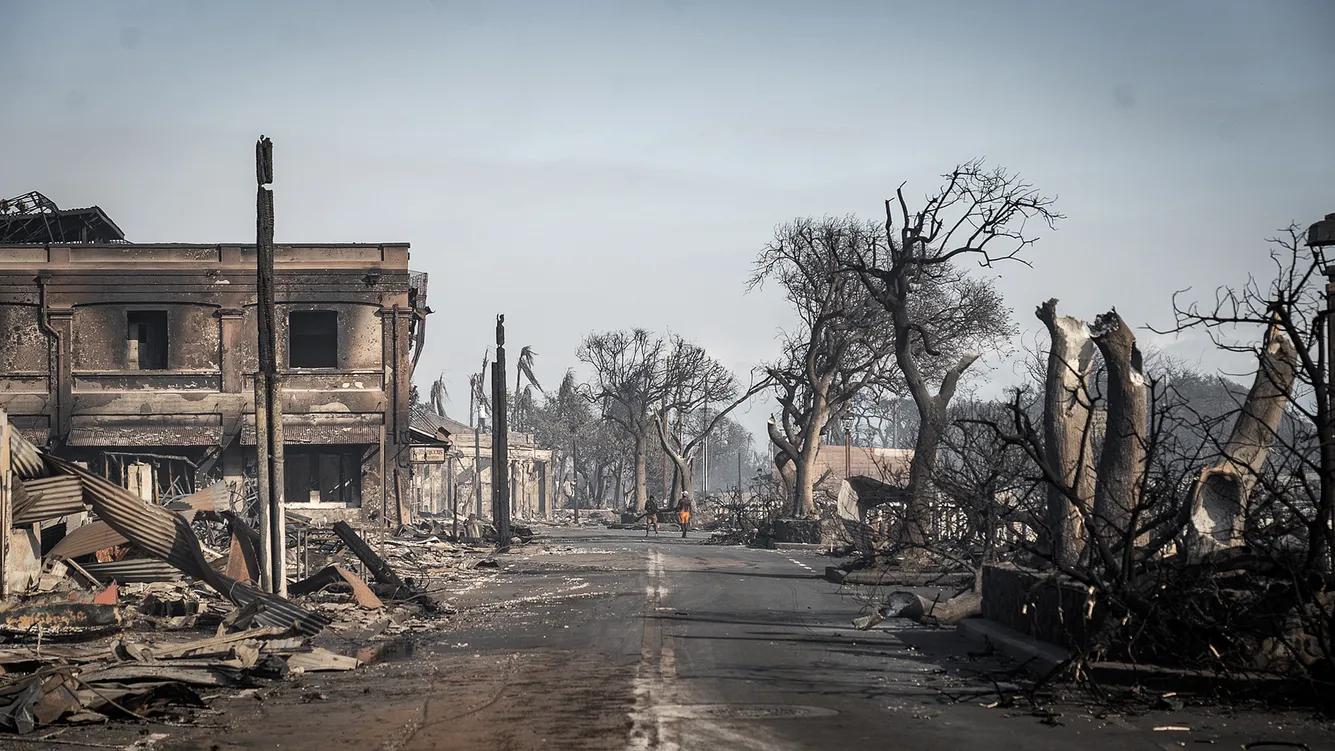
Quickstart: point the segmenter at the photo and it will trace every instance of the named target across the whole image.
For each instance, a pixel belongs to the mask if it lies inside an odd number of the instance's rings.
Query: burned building
[[[0,243],[0,405],[26,437],[154,499],[189,491],[209,478],[223,478],[244,493],[255,464],[254,377],[257,367],[256,250],[251,245],[79,242],[87,226],[79,224],[81,234],[63,242]],[[282,245],[276,248],[276,294],[280,331],[278,351],[283,383],[285,495],[288,507],[315,518],[371,516],[396,520],[408,514],[409,391],[413,359],[421,345],[425,320],[425,275],[409,273],[407,243]]]
[[[447,515],[456,509],[462,518],[472,514],[484,519],[492,517],[492,455],[491,434],[435,413],[420,404],[412,412],[413,431],[419,447],[440,446],[438,457],[423,453],[413,466],[412,497],[415,508],[432,514]],[[555,508],[555,474],[549,470],[553,462],[553,451],[539,446],[534,433],[511,431],[509,435],[509,476],[510,510],[514,518],[528,520],[550,518]],[[433,437],[448,436],[448,442]]]

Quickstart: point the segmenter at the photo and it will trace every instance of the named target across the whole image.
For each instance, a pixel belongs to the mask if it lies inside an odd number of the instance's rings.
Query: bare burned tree
[[[448,400],[449,396],[445,384],[445,376],[443,371],[432,384],[429,391],[430,409],[436,414],[440,416],[445,416],[445,404]]]
[[[902,185],[885,205],[884,237],[882,242],[864,243],[842,257],[843,267],[855,273],[869,292],[890,316],[896,365],[918,409],[920,421],[910,473],[908,507],[904,526],[905,540],[913,548],[928,544],[927,522],[933,497],[932,476],[941,439],[947,424],[947,408],[965,371],[975,362],[982,347],[999,342],[1012,332],[1008,311],[992,282],[967,275],[958,264],[973,261],[986,268],[1007,260],[1023,261],[1022,252],[1037,240],[1028,230],[1031,220],[1051,228],[1061,216],[1053,209],[1054,201],[1004,168],[987,169],[980,160],[960,165],[945,176],[945,184],[916,209],[910,208]]]
[[[873,255],[871,248],[881,241],[878,226],[852,218],[799,219],[779,227],[773,240],[759,253],[749,287],[756,288],[768,282],[777,283],[798,315],[798,327],[782,334],[783,352],[777,360],[764,366],[780,406],[779,420],[770,420],[768,433],[779,452],[775,462],[782,476],[791,479],[792,513],[800,518],[816,513],[813,470],[826,426],[865,386],[890,379],[888,321],[884,312],[855,277],[841,271],[840,258]]]
[[[1035,498],[1036,479],[1024,452],[1015,445],[997,439],[991,425],[1007,422],[1012,403],[965,401],[951,407],[951,421],[942,438],[942,452],[934,477],[934,484],[948,498],[953,519],[937,525],[940,538],[933,542],[933,552],[975,571],[975,590],[981,590],[982,566],[1013,556],[1015,552],[1025,550],[1028,535],[1039,526],[1035,519],[1039,511]]]
[[[1305,528],[1306,568],[1331,573],[1335,536],[1331,515],[1335,514],[1335,425],[1332,421],[1327,345],[1329,314],[1324,296],[1327,261],[1323,248],[1304,245],[1301,229],[1292,225],[1270,241],[1275,276],[1267,285],[1250,278],[1239,288],[1219,287],[1212,303],[1179,303],[1182,292],[1174,296],[1175,332],[1199,328],[1207,332],[1216,346],[1227,351],[1251,353],[1259,359],[1258,376],[1269,383],[1264,388],[1290,393],[1289,404],[1307,428],[1280,450],[1298,460],[1290,474],[1313,480],[1286,483],[1282,504]],[[1285,336],[1297,361],[1293,364],[1293,385],[1288,388],[1288,366],[1275,363],[1275,357],[1266,353],[1275,344],[1274,334]],[[1277,439],[1267,419],[1255,420],[1249,428]],[[1244,457],[1234,468],[1249,473],[1252,463]],[[1272,332],[1257,346],[1255,332]],[[1231,334],[1241,328],[1247,338],[1234,339]]]
[[[703,348],[674,335],[663,362],[664,382],[668,384],[668,395],[654,417],[661,446],[675,469],[670,498],[692,486],[696,450],[722,419],[756,393],[768,387],[768,378],[754,384],[739,396],[736,378],[724,365],[712,357]],[[717,409],[705,414],[704,409],[711,404],[718,405]]]
[[[592,367],[594,373],[589,396],[601,409],[603,418],[616,424],[631,442],[634,465],[635,510],[643,511],[647,495],[647,449],[656,407],[662,403],[668,392],[661,363],[665,346],[664,340],[642,329],[593,333],[587,336],[576,352],[578,359]]]

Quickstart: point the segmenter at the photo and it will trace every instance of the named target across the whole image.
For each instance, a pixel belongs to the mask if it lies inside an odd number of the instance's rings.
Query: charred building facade
[[[208,479],[223,478],[244,495],[255,465],[254,376],[257,369],[256,252],[254,246],[138,243],[0,244],[0,405],[24,435],[154,499],[186,492]],[[278,344],[283,383],[285,496],[288,507],[315,518],[379,517],[395,520],[409,514],[409,400],[412,363],[422,341],[426,313],[425,276],[408,272],[408,244],[293,244],[276,248],[276,301],[281,329]]]

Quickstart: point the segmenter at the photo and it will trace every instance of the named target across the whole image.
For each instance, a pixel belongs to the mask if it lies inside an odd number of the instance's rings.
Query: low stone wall
[[[1050,574],[1026,570],[1007,564],[984,566],[982,586],[982,616],[1040,640],[1070,648],[1078,648],[1087,640],[1087,616],[1092,612],[1086,588],[1069,580],[1061,580]]]

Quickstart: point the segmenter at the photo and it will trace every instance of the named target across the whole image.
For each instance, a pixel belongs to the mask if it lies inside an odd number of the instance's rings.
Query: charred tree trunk
[[[1054,564],[1060,567],[1075,566],[1081,555],[1085,538],[1083,520],[1093,504],[1095,481],[1093,467],[1091,404],[1088,389],[1088,379],[1092,369],[1094,348],[1088,325],[1073,317],[1056,315],[1057,299],[1050,299],[1036,310],[1036,315],[1047,327],[1051,340],[1046,373],[1044,408],[1044,451],[1046,459],[1062,483],[1083,501],[1083,509],[1074,508],[1071,500],[1061,488],[1049,485],[1047,491],[1046,522],[1042,547],[1050,552]]]
[[[683,445],[679,441],[668,434],[664,420],[659,416],[655,421],[661,447],[666,457],[672,462],[674,469],[674,477],[672,493],[668,498],[669,503],[674,503],[682,491],[689,492],[692,487],[694,475],[694,462],[693,455],[696,449],[705,439],[713,425],[707,426],[705,433]],[[716,421],[737,406],[743,400],[739,400],[716,416]]]
[[[979,356],[975,353],[967,353],[946,373],[936,394],[930,393],[916,364],[906,353],[899,362],[912,361],[911,369],[900,368],[905,372],[919,415],[919,426],[910,467],[905,520],[904,538],[911,548],[924,548],[930,541],[930,524],[935,494],[933,480],[939,448],[947,426],[947,409],[963,374]]]
[[[1243,404],[1223,451],[1224,457],[1217,465],[1204,469],[1194,491],[1191,518],[1195,542],[1202,551],[1242,544],[1243,524],[1247,501],[1278,430],[1296,373],[1297,353],[1290,339],[1273,326],[1267,333],[1254,382]]]
[[[818,447],[814,450],[804,449],[795,461],[793,470],[794,490],[792,513],[794,517],[804,518],[815,514],[814,490],[814,471],[815,457]]]
[[[1113,560],[1109,561],[1121,571],[1127,570],[1137,532],[1133,527],[1145,479],[1149,413],[1149,387],[1142,368],[1142,358],[1130,328],[1116,310],[1097,316],[1091,335],[1103,357],[1108,375],[1107,418],[1102,449],[1099,459],[1093,511],[1094,535]]]
[[[818,397],[817,405],[803,431],[803,443],[796,456],[794,470],[794,517],[807,518],[815,516],[816,510],[814,495],[814,485],[819,478],[815,468],[822,443],[823,433],[828,420],[828,409],[824,407],[824,399]]]
[[[910,463],[908,497],[908,503],[905,513],[905,541],[913,548],[924,548],[930,541],[931,518],[934,495],[934,487],[932,480],[939,448],[946,426],[945,402],[933,398],[927,404],[920,406],[920,423],[914,446],[914,455]]]
[[[914,455],[911,461],[903,537],[911,549],[921,549],[930,541],[929,527],[935,495],[933,481],[938,450],[945,430],[947,409],[963,374],[980,355],[972,352],[966,353],[943,375],[940,386],[934,394],[928,385],[928,377],[920,366],[914,348],[919,345],[927,352],[935,354],[921,329],[911,321],[907,304],[910,297],[910,279],[901,274],[891,283],[894,303],[887,306],[891,313],[895,336],[895,358],[907,385],[919,415],[919,426]],[[911,243],[906,243],[905,249],[911,248]]]
[[[634,477],[635,511],[640,514],[644,511],[647,498],[647,459],[648,447],[644,429],[639,428],[634,435]]]

